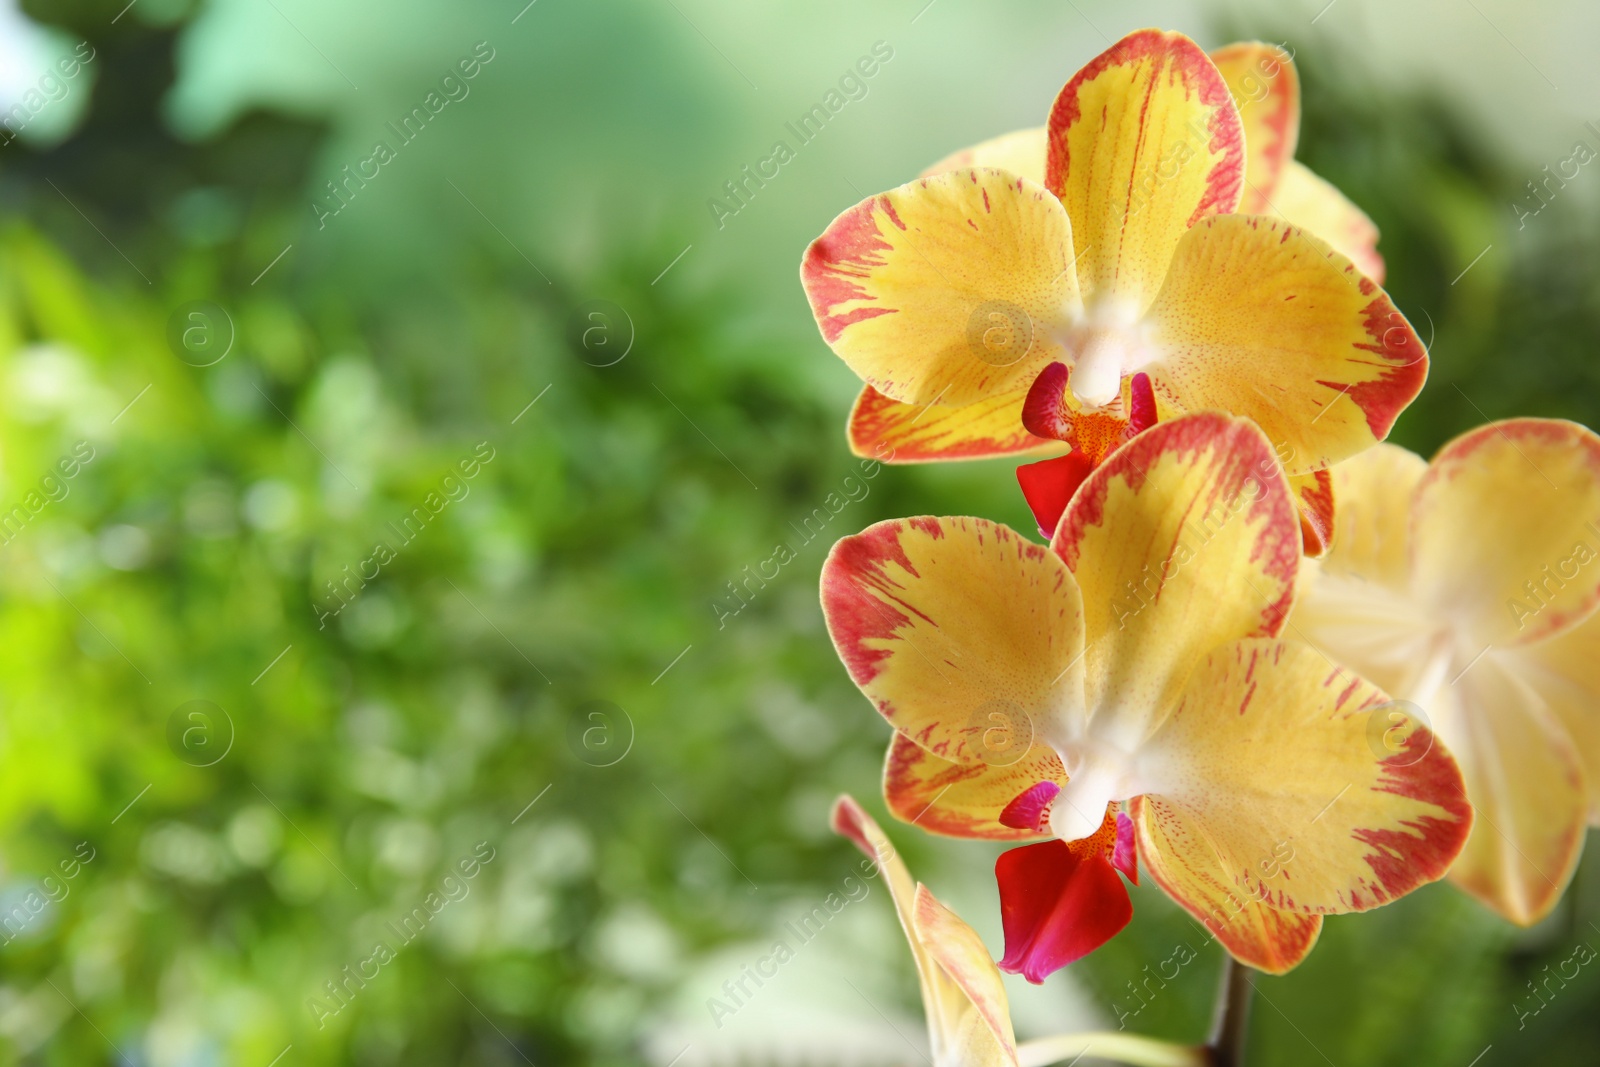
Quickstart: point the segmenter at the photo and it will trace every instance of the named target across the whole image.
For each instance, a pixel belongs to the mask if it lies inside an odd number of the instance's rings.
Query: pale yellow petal
[[[1047,130],[1041,126],[1008,133],[956,152],[927,168],[920,176],[926,177],[962,168],[979,167],[1003,170],[1041,186],[1044,182]]]
[[[1381,443],[1331,468],[1337,505],[1332,549],[1321,564],[1325,572],[1368,579],[1397,591],[1407,590],[1409,583],[1409,529],[1413,495],[1427,469],[1427,461],[1400,446]]]
[[[1427,710],[1461,765],[1477,819],[1466,847],[1450,873],[1452,881],[1512,922],[1529,926],[1551,912],[1569,882],[1582,849],[1587,801],[1583,771],[1569,736],[1532,688],[1503,663],[1499,653],[1491,652],[1475,664]]]
[[[1581,762],[1588,791],[1588,822],[1600,826],[1600,613],[1563,634],[1501,654],[1510,669],[1526,681],[1539,695],[1563,725]]]
[[[1381,285],[1385,277],[1385,261],[1377,250],[1379,231],[1370,218],[1334,186],[1297,161],[1291,160],[1282,172],[1275,188],[1270,195],[1271,203],[1264,209],[1317,236],[1352,261],[1361,272]]]
[[[1580,425],[1562,420],[1514,419],[1483,426],[1449,442],[1433,460],[1416,493],[1412,520],[1413,593],[1441,619],[1450,619],[1472,646],[1527,644],[1576,626],[1600,605],[1600,437]]]

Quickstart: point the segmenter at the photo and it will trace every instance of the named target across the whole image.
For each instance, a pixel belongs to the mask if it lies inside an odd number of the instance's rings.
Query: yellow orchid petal
[[[1053,338],[1063,318],[1079,305],[1070,225],[1061,204],[1044,189],[1001,171],[968,169],[921,179],[867,200],[841,214],[807,250],[800,275],[825,341],[867,384],[902,403],[962,405],[1026,387],[1060,347]]]
[[[1321,566],[1326,573],[1366,579],[1398,592],[1406,589],[1410,578],[1409,519],[1415,489],[1427,471],[1427,461],[1400,446],[1382,443],[1330,468],[1334,493],[1338,501],[1332,547]]]
[[[1258,42],[1241,42],[1213,51],[1210,56],[1226,82],[1242,119],[1246,150],[1245,184],[1238,210],[1246,214],[1264,214],[1272,211],[1269,201],[1277,187],[1281,173],[1293,160],[1298,138],[1300,119],[1300,84],[1292,58],[1279,46]]]
[[[1582,849],[1587,803],[1583,771],[1569,736],[1532,688],[1508,670],[1498,653],[1490,652],[1473,666],[1428,709],[1440,733],[1451,738],[1451,747],[1460,762],[1477,818],[1466,847],[1450,873],[1451,881],[1512,922],[1528,926],[1550,913],[1570,880]]]
[[[902,404],[866,385],[858,398],[849,417],[849,443],[854,454],[891,463],[913,463],[943,460],[981,459],[1002,456],[1048,456],[1066,451],[1064,443],[1032,436],[1021,424],[1021,411],[1028,389],[998,393],[964,406]]]
[[[905,864],[883,830],[850,795],[841,795],[836,799],[830,823],[835,832],[849,839],[876,864],[885,881],[909,940],[912,932],[912,906],[915,884]]]
[[[1600,614],[1595,614],[1576,627],[1550,639],[1503,653],[1502,658],[1510,670],[1527,681],[1564,726],[1582,766],[1588,794],[1588,822],[1600,826]]]
[[[950,988],[951,983],[928,952],[922,939],[917,935],[915,910],[916,884],[886,834],[852,797],[843,794],[835,802],[831,822],[834,831],[849,839],[876,864],[883,877],[916,967],[931,1039],[936,1048],[943,1037],[944,1018],[956,1011],[959,992]]]
[[[1151,782],[1139,827],[1181,889],[1186,880],[1214,881],[1281,911],[1336,913],[1371,910],[1444,875],[1461,849],[1472,823],[1462,778],[1452,757],[1420,722],[1390,723],[1386,695],[1304,643],[1252,638],[1217,649],[1197,668],[1179,706],[1141,750],[1140,770]]]
[[[1072,575],[1054,554],[1003,526],[980,518],[918,518],[882,522],[837,543],[822,567],[822,608],[834,645],[854,681],[895,728],[936,755],[961,764],[991,760],[996,714],[1026,734],[1044,725],[1035,721],[1081,692],[1082,603]]]
[[[1385,262],[1377,250],[1379,230],[1369,217],[1334,186],[1297,161],[1290,160],[1280,175],[1276,186],[1270,194],[1271,202],[1264,210],[1284,218],[1294,225],[1317,236],[1352,261],[1361,272],[1380,285],[1385,279]]]
[[[936,1052],[958,1047],[986,1057],[970,1063],[1015,1065],[1016,1059],[1007,1003],[995,966],[985,950],[982,955],[994,977],[988,982],[971,950],[974,942],[982,949],[976,935],[913,880],[887,835],[854,799],[845,794],[836,800],[832,817],[834,831],[846,837],[875,862],[884,879],[916,966],[932,1044]]]
[[[1276,219],[1232,214],[1204,220],[1183,236],[1166,285],[1150,310],[1164,357],[1147,368],[1157,391],[1187,410],[1219,409],[1250,416],[1284,451],[1284,464],[1291,475],[1313,471],[1352,456],[1385,437],[1397,416],[1419,392],[1428,372],[1425,347],[1383,291],[1322,242]]]
[[[963,168],[978,167],[1003,170],[1041,186],[1044,182],[1047,137],[1045,127],[1035,127],[1004,134],[951,154],[923,171],[921,178]]]
[[[1016,1066],[1017,1054],[1008,1003],[999,970],[976,932],[938,900],[923,884],[917,884],[914,909],[915,935],[961,998],[954,1003],[954,1017],[946,1019],[948,1045],[938,1050],[950,1058],[938,1060],[970,1067]]]
[[[1244,172],[1244,144],[1238,112],[1219,71],[1197,44],[1181,34],[1142,29],[1127,36],[1079,71],[1060,93],[1049,117],[1046,184],[1065,204],[1080,257],[1079,272],[1086,300],[1112,298],[1142,312],[1159,291],[1180,238],[1200,218],[1237,209]]]
[[[1417,491],[1412,516],[1413,583],[1417,597],[1451,620],[1474,646],[1524,644],[1557,634],[1578,624],[1600,604],[1600,436],[1577,424],[1561,420],[1513,419],[1478,428],[1448,443],[1433,460]]]
[[[1136,797],[1130,807],[1138,835],[1140,857],[1150,875],[1161,888],[1197,920],[1240,962],[1266,973],[1280,975],[1289,971],[1308,955],[1321,933],[1322,915],[1280,911],[1245,896],[1216,869],[1184,867],[1168,850],[1158,824],[1151,819],[1149,797]]]
[[[884,771],[884,797],[893,815],[930,833],[956,837],[1014,841],[1035,840],[1043,836],[1037,832],[1007,827],[998,821],[1001,813],[1014,798],[1041,781],[1066,782],[1066,774],[1057,754],[1044,744],[1028,745],[1028,738],[1019,736],[1008,716],[1001,714],[991,720],[991,729],[1000,732],[985,745],[992,763],[954,763],[932,755],[903,734],[895,733],[887,754]]]
[[[1176,703],[1194,667],[1216,646],[1243,637],[1276,635],[1290,605],[1302,548],[1299,520],[1272,446],[1250,420],[1204,412],[1156,425],[1117,450],[1080,486],[1057,527],[1052,545],[1073,571],[1082,592],[1087,636],[1085,697],[1101,725],[1131,751]]]

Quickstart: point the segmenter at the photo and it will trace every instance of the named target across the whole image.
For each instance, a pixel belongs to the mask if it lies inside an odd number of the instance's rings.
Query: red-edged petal
[[[1273,210],[1271,203],[1283,172],[1293,160],[1298,139],[1300,110],[1299,78],[1290,55],[1279,46],[1255,42],[1239,42],[1211,52],[1210,57],[1225,80],[1239,110],[1246,149],[1245,184],[1238,211],[1245,214],[1264,214]]]
[[[1099,947],[1121,930],[1131,919],[1132,906],[1125,886],[1102,849],[1080,858],[1065,842],[1055,840],[1006,851],[996,863],[1006,952],[999,965],[1002,970],[1022,976],[1037,985],[1048,975]]]
[[[1020,466],[1016,470],[1019,485],[1044,537],[1050,538],[1061,516],[1077,489],[1093,470],[1094,465],[1082,452],[1074,451],[1067,455]]]
[[[1220,644],[1248,635],[1273,636],[1286,625],[1301,561],[1301,531],[1272,443],[1249,420],[1206,412],[1159,423],[1114,452],[1078,489],[1056,529],[1052,546],[1074,571],[1082,593],[1086,623],[1085,690],[1095,738],[1116,737],[1129,751],[1174,709],[1195,667]]]
[[[1354,456],[1386,437],[1399,415],[1422,389],[1429,368],[1424,344],[1385,292],[1319,238],[1276,218],[1227,214],[1200,220],[1181,239],[1164,287],[1145,318],[1159,338],[1163,357],[1150,365],[1151,382],[1164,404],[1185,411],[1217,410],[1251,418],[1272,441],[1289,475],[1312,472]]]
[[[1081,306],[1073,262],[1073,242],[1066,210],[1051,192],[999,170],[962,170],[923,179],[868,199],[843,213],[809,247],[801,264],[801,280],[824,340],[868,385],[903,404],[965,406],[1000,393],[1023,390],[1041,367],[1064,351],[1056,336]]]
[[[898,818],[932,834],[964,838],[978,838],[1020,843],[1051,835],[1031,827],[1022,831],[999,823],[999,813],[1021,791],[1043,780],[1066,782],[1066,774],[1056,753],[1038,741],[1019,753],[1018,749],[1028,740],[1021,733],[986,716],[993,725],[982,749],[996,762],[954,763],[933,755],[903,733],[894,734],[884,766],[883,790],[888,809]]]
[[[1135,885],[1139,885],[1135,825],[1126,813],[1119,811],[1116,815],[1116,839],[1111,861],[1114,867],[1121,872]]]
[[[1024,429],[1020,417],[1026,389],[997,393],[972,404],[962,406],[902,404],[865,385],[851,412],[848,427],[849,446],[855,455],[884,463],[902,464],[980,459],[1002,456],[1022,458],[1056,455],[1065,450],[1059,441],[1043,440]]]
[[[1026,753],[1036,729],[1046,729],[1076,710],[1067,698],[1079,676],[1071,675],[1082,655],[1082,604],[1074,581],[1057,555],[1005,527],[982,519],[919,517],[880,523],[836,543],[822,569],[822,610],[835,647],[851,676],[891,725],[936,756],[957,763],[1013,762]],[[1004,793],[994,812],[1021,788],[1052,775],[1043,772]]]
[[[1146,29],[1128,35],[1079,71],[1059,94],[1049,117],[1045,185],[1060,198],[1070,219],[1084,301],[1119,299],[1144,310],[1161,287],[1179,241],[1187,228],[1209,215],[1237,210],[1245,169],[1245,144],[1239,112],[1220,71],[1193,41],[1179,34]]]
[[[1055,781],[1039,781],[1009,802],[999,817],[999,821],[1004,825],[1015,829],[1044,832],[1048,822],[1050,806],[1062,789]]]

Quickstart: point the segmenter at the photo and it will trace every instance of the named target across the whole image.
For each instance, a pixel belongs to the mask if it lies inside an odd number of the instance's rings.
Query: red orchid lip
[[[1038,525],[1041,535],[1047,539],[1051,537],[1073,495],[1093,470],[1093,465],[1081,452],[1073,451],[1066,455],[1019,466],[1015,471],[1019,485]]]
[[[1042,369],[1031,386],[1024,402],[1021,417],[1024,427],[1035,436],[1070,441],[1073,429],[1072,422],[1063,411],[1062,399],[1068,387],[1070,370],[1065,363],[1053,362]]]
[[[1031,434],[1066,441],[1073,449],[1066,455],[1017,467],[1017,480],[1044,537],[1050,537],[1075,492],[1106,455],[1158,421],[1153,389],[1147,373],[1136,373],[1129,378],[1125,404],[1121,395],[1109,411],[1083,414],[1070,411],[1063,402],[1071,379],[1071,369],[1059,362],[1046,366],[1036,378],[1024,404],[1022,421]]]
[[[1132,917],[1132,905],[1117,872],[1138,883],[1133,820],[1112,805],[1096,833],[1072,843],[1056,840],[1011,850],[1000,857],[996,865],[1006,949],[1000,968],[1037,984],[1054,971],[1095,950],[1122,929]],[[1010,827],[1048,832],[1050,808],[1062,789],[1055,781],[1040,781],[1014,798],[1003,810],[999,821]]]
[[[1137,853],[1133,821],[1126,813],[1119,811],[1116,815],[1116,838],[1111,860],[1112,864],[1120,871],[1135,885],[1139,884]]]
[[[1037,783],[1012,800],[1003,810],[999,817],[1000,824],[1016,829],[1048,832],[1050,806],[1061,790],[1057,783],[1046,780]]]
[[[1006,851],[996,863],[1006,951],[999,963],[1000,969],[1023,977],[1037,985],[1048,975],[1099,948],[1131,921],[1132,906],[1126,889],[1103,848],[1083,852],[1063,841],[1054,840]]]

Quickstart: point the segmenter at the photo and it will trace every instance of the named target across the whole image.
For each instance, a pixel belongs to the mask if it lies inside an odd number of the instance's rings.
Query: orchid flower
[[[1046,548],[986,519],[926,517],[883,522],[837,543],[823,569],[822,601],[831,637],[853,679],[895,729],[884,776],[890,811],[938,834],[1014,841],[1050,839],[1005,853],[997,865],[1006,948],[1002,966],[1035,981],[1108,940],[1128,921],[1132,907],[1116,872],[1144,870],[1241,962],[1273,974],[1289,970],[1311,950],[1325,914],[1370,910],[1443,875],[1465,842],[1472,818],[1453,759],[1419,722],[1391,727],[1392,748],[1369,745],[1369,720],[1386,696],[1304,643],[1279,639],[1295,597],[1302,542],[1287,482],[1268,438],[1249,420],[1209,411],[1162,422],[1123,445],[1086,478]]]
[[[1384,445],[1332,470],[1342,503],[1333,550],[1320,565],[1309,569],[1295,624],[1310,641],[1416,706],[1458,757],[1477,818],[1471,836],[1449,875],[1454,883],[1512,922],[1528,926],[1550,913],[1573,874],[1582,848],[1585,824],[1600,824],[1600,553],[1600,437],[1580,425],[1560,420],[1516,419],[1482,426],[1445,445],[1430,463],[1398,447]]]
[[[834,830],[852,841],[880,866],[916,965],[928,1025],[933,1064],[937,1067],[1018,1067],[1018,1055],[1001,975],[978,935],[920,883],[914,883],[907,868],[878,824],[849,795],[838,798],[831,817]]]
[[[1293,159],[1300,125],[1300,85],[1292,57],[1278,46],[1242,41],[1209,54],[1235,101],[1244,136],[1244,185],[1236,210],[1240,213],[1278,216],[1326,241],[1373,281],[1382,284],[1385,264],[1376,250],[1378,230],[1368,217],[1333,186]],[[852,443],[860,455],[892,456],[899,462],[970,458],[999,454],[1053,451],[1052,446],[1017,436],[1017,422],[987,405],[958,417],[938,406],[933,414],[942,421],[929,431],[921,418],[924,409],[913,404],[910,411],[867,384],[857,402],[850,425]],[[1044,187],[1051,127],[1040,126],[1005,134],[951,154],[923,171],[920,179],[968,168],[1000,169]],[[911,419],[925,428],[913,432]]]
[[[1243,41],[1210,53],[1238,107],[1245,134],[1246,165],[1239,213],[1277,216],[1325,240],[1377,284],[1383,281],[1385,265],[1376,249],[1378,230],[1367,216],[1334,187],[1294,160],[1300,121],[1300,85],[1292,57],[1278,46]],[[1035,382],[1023,406],[1022,423],[1035,436],[1065,441],[1072,449],[1067,456],[1019,466],[1017,477],[1044,536],[1048,537],[1076,486],[1114,445],[1147,427],[1155,416],[1148,402],[1141,406],[1137,400],[1151,391],[1142,374],[1129,380],[1135,398],[1125,419],[1074,411],[1065,366],[1053,363]],[[924,172],[937,173],[963,166],[995,166],[1043,182],[1047,137],[1045,127],[1013,133],[958,153]],[[1328,472],[1324,469],[1290,477],[1299,508],[1306,555],[1319,556],[1327,551],[1333,528],[1333,495]],[[1027,169],[1014,170],[1031,159]]]
[[[1072,443],[1072,425],[1087,414],[1129,423],[1147,398],[1153,419],[1213,408],[1251,417],[1277,443],[1289,475],[1310,475],[1381,440],[1426,379],[1425,347],[1380,287],[1328,244],[1278,217],[1236,214],[1248,188],[1277,190],[1289,163],[1290,105],[1277,106],[1275,147],[1259,136],[1262,182],[1247,186],[1247,130],[1221,70],[1193,41],[1179,34],[1147,30],[1132,33],[1077,73],[1055,100],[1031,176],[1013,172],[1024,136],[972,151],[986,164],[930,175],[849,208],[810,246],[800,272],[823,338],[868,385],[851,415],[850,440],[857,453],[900,462],[1061,452],[1061,445],[1030,433],[1053,425]],[[1291,67],[1274,90],[1298,106]],[[1038,418],[1024,422],[1031,387]],[[1059,363],[1047,387],[1039,375]]]

